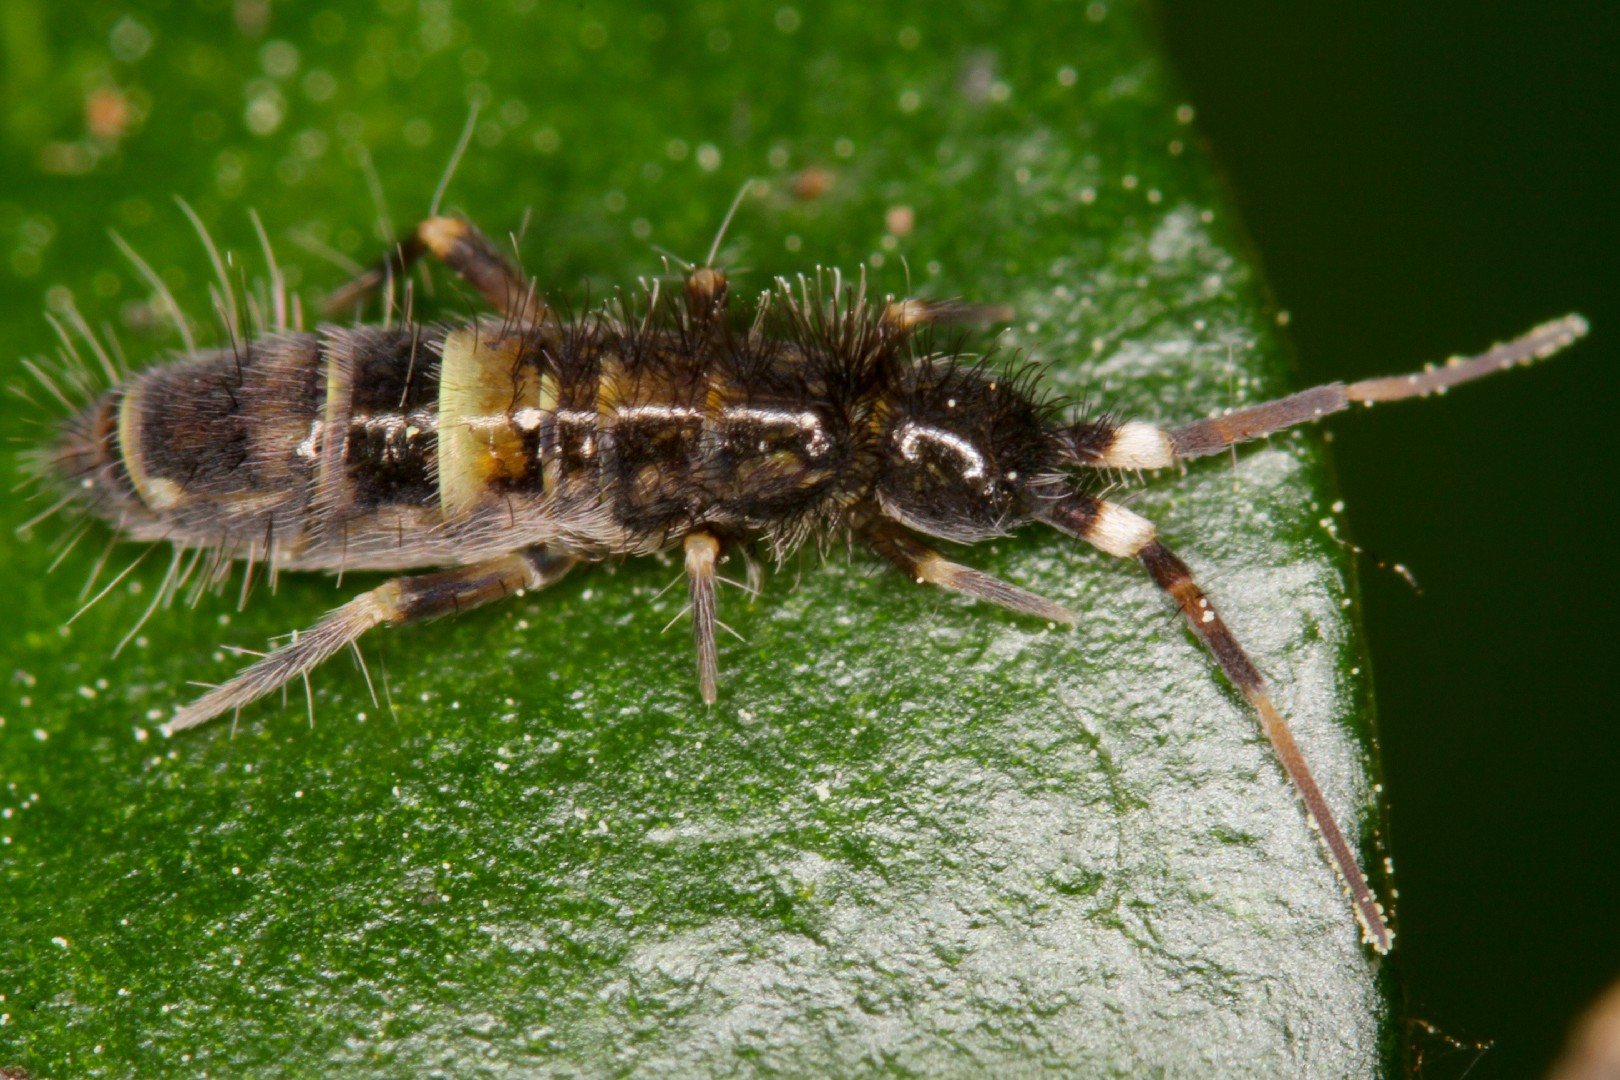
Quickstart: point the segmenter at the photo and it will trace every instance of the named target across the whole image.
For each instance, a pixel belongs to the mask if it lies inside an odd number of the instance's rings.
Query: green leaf
[[[1373,1074],[1389,1060],[1389,987],[1254,719],[1138,569],[1037,529],[959,555],[1083,613],[1070,633],[922,590],[841,546],[773,573],[758,601],[724,591],[721,705],[700,705],[668,559],[599,565],[540,596],[365,642],[381,706],[351,663],[336,660],[313,679],[313,727],[298,693],[170,741],[154,731],[171,706],[240,664],[222,645],[258,648],[377,579],[287,575],[237,611],[232,594],[156,613],[124,652],[112,655],[161,582],[168,554],[155,551],[81,618],[64,626],[110,534],[98,526],[48,574],[64,525],[47,523],[5,551],[12,609],[0,706],[0,1064],[39,1075],[616,1073],[977,1074],[1036,1068],[1109,1075]],[[396,228],[424,215],[473,97],[485,104],[447,199],[496,234],[523,225],[526,267],[576,305],[663,270],[655,246],[698,261],[747,177],[769,190],[744,201],[721,250],[741,296],[818,265],[867,270],[874,290],[1013,305],[1013,327],[972,341],[1045,361],[1051,388],[1120,414],[1183,421],[1289,390],[1286,357],[1255,272],[1138,7],[1048,4],[1015,19],[995,5],[493,5],[177,3],[60,5],[8,0],[0,224],[9,375],[55,346],[39,309],[68,297],[143,363],[178,346],[104,231],[115,228],[162,275],[206,332],[210,266],[171,194],[192,204],[246,281],[263,276],[250,207],[309,301],[344,278],[311,247],[367,262],[385,246],[363,164],[373,162]],[[1341,822],[1371,831],[1366,701],[1344,557],[1321,524],[1334,498],[1317,435],[1303,432],[1174,474],[1121,482],[1193,568],[1268,676]],[[37,442],[26,408],[7,404],[3,435]],[[468,303],[440,273],[434,311],[458,318]],[[115,547],[103,582],[141,552]],[[13,526],[36,509],[17,498],[4,511]]]

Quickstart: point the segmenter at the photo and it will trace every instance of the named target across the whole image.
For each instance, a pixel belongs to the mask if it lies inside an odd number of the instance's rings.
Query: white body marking
[[[920,457],[920,443],[927,441],[946,447],[961,459],[961,476],[971,479],[983,477],[986,473],[985,458],[970,441],[955,433],[936,427],[908,421],[900,429],[898,436],[899,450],[906,460],[916,462]]]
[[[1096,518],[1085,538],[1097,548],[1111,555],[1122,558],[1133,558],[1156,536],[1152,522],[1129,510],[1111,503],[1103,502]]]
[[[1106,466],[1127,469],[1161,469],[1173,464],[1175,457],[1171,439],[1162,429],[1152,424],[1140,421],[1128,421],[1119,427],[1101,463]]]

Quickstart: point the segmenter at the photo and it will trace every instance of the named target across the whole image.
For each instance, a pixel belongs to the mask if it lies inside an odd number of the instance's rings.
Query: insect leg
[[[321,313],[328,318],[340,316],[364,301],[391,282],[402,277],[427,251],[415,233],[403,235],[394,245],[387,256],[323,298],[320,304]]]
[[[701,694],[705,703],[713,705],[717,700],[716,573],[720,544],[713,534],[706,532],[694,532],[685,537],[685,567],[688,578]]]
[[[1036,507],[1035,517],[1116,557],[1136,559],[1183,613],[1194,634],[1205,644],[1233,685],[1242,692],[1258,715],[1264,732],[1305,805],[1330,860],[1349,890],[1353,910],[1362,927],[1364,939],[1379,953],[1388,952],[1393,938],[1380,904],[1367,883],[1353,851],[1340,830],[1290,730],[1270,698],[1265,679],[1194,580],[1188,566],[1158,540],[1153,524],[1131,511],[1077,491]]]
[[[888,522],[878,522],[867,531],[867,540],[872,549],[920,584],[931,584],[1026,615],[1072,626],[1077,620],[1075,614],[1057,604],[986,573],[949,560],[899,526]]]
[[[1084,422],[1068,430],[1068,456],[1077,464],[1106,468],[1149,469],[1166,467],[1176,461],[1217,453],[1231,445],[1264,437],[1287,428],[1320,419],[1356,403],[1371,404],[1431,395],[1514,366],[1525,365],[1550,356],[1575,342],[1587,332],[1587,322],[1576,314],[1541,325],[1511,342],[1498,345],[1477,356],[1451,359],[1444,365],[1412,373],[1345,384],[1331,383],[1217,417],[1166,430],[1138,420],[1117,424],[1104,420]]]
[[[723,329],[726,322],[726,308],[729,295],[729,282],[725,272],[713,267],[726,233],[738,209],[755,182],[750,178],[738,191],[722,221],[703,265],[688,268],[685,287],[689,315],[696,322]]]
[[[908,298],[887,302],[882,318],[884,324],[894,330],[909,331],[921,325],[1003,322],[1013,319],[1016,311],[1008,305],[972,304],[959,301],[938,301]]]
[[[198,725],[224,712],[239,708],[307,673],[375,626],[417,621],[460,612],[512,594],[544,587],[563,577],[577,560],[536,549],[464,567],[419,576],[395,578],[337,607],[309,629],[180,710],[161,729],[166,736]]]
[[[321,306],[328,315],[340,313],[404,272],[425,254],[441,260],[474,287],[494,310],[525,326],[547,320],[551,314],[530,283],[505,258],[490,239],[464,218],[435,215],[422,221],[414,232],[402,238],[388,257],[330,295]]]
[[[694,320],[703,324],[725,322],[729,292],[729,281],[723,270],[705,266],[692,269],[686,276],[685,290],[689,313]]]

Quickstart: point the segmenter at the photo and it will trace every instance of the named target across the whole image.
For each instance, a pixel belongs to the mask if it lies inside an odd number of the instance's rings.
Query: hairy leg
[[[577,560],[535,549],[463,567],[412,577],[395,578],[345,603],[290,641],[178,711],[161,729],[166,736],[191,728],[225,712],[238,709],[304,675],[378,625],[413,622],[461,612],[516,593],[542,588],[562,578]]]
[[[1188,566],[1158,540],[1154,526],[1135,512],[1083,493],[1075,492],[1037,507],[1037,518],[1114,556],[1136,559],[1184,615],[1191,630],[1209,650],[1225,674],[1256,711],[1263,730],[1298,793],[1332,863],[1350,892],[1353,910],[1362,927],[1365,940],[1380,954],[1388,951],[1394,937],[1385,920],[1383,909],[1367,882],[1357,858],[1337,824],[1289,728],[1271,700],[1266,681],[1194,579]]]
[[[1026,615],[1066,625],[1073,625],[1077,620],[1075,614],[1051,601],[983,572],[949,560],[898,525],[880,521],[867,530],[867,540],[872,549],[920,584],[931,584]]]
[[[700,689],[704,702],[713,705],[717,699],[717,642],[716,571],[720,550],[719,540],[709,532],[694,532],[685,537],[685,567],[688,579]]]
[[[330,295],[321,306],[326,315],[342,313],[404,273],[419,259],[428,254],[446,264],[477,290],[482,298],[497,312],[521,325],[531,325],[555,319],[536,292],[533,282],[523,277],[477,227],[462,217],[436,216],[423,220],[414,231],[401,239],[388,257]]]

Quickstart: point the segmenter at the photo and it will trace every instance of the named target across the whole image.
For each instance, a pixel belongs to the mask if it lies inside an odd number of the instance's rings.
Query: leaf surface
[[[540,596],[365,642],[381,705],[342,658],[316,674],[310,727],[300,693],[170,741],[154,730],[172,705],[239,666],[222,645],[257,649],[377,579],[288,575],[237,611],[233,594],[158,613],[125,651],[111,655],[159,585],[168,555],[156,551],[85,615],[63,629],[109,534],[97,527],[48,575],[55,523],[4,549],[13,602],[0,725],[0,1063],[38,1075],[623,1073],[968,1074],[1041,1067],[1092,1075],[1376,1074],[1387,1059],[1389,987],[1254,720],[1138,569],[1037,530],[956,554],[1083,613],[1072,633],[927,592],[842,547],[773,572],[760,599],[724,590],[721,705],[702,707],[695,677],[673,560],[595,566]],[[757,7],[334,5],[255,18],[257,4],[89,5],[86,18],[17,0],[4,25],[8,67],[0,228],[9,250],[6,373],[54,346],[38,307],[68,295],[141,363],[178,347],[104,231],[124,234],[210,337],[208,260],[170,195],[195,205],[243,282],[263,277],[251,207],[307,302],[344,278],[318,251],[367,262],[384,248],[367,162],[397,229],[424,215],[472,97],[484,104],[446,199],[495,234],[522,228],[525,267],[578,308],[663,270],[655,246],[701,261],[733,195],[752,176],[767,192],[744,200],[720,251],[741,297],[784,274],[866,266],[871,290],[1012,305],[1012,326],[970,336],[967,347],[1040,360],[1051,389],[1118,414],[1182,422],[1291,388],[1274,318],[1140,10],[1132,5],[1050,5],[1017,20],[988,5]],[[1343,556],[1320,524],[1333,497],[1318,438],[1306,432],[1160,477],[1120,477],[1117,491],[1183,554],[1267,675],[1342,823],[1370,829],[1366,701]],[[429,307],[454,319],[471,303],[442,272]],[[26,410],[9,403],[4,435],[37,441]],[[35,512],[19,498],[4,510],[10,526]],[[118,546],[102,581],[140,553]]]

